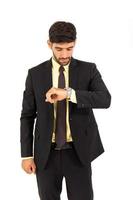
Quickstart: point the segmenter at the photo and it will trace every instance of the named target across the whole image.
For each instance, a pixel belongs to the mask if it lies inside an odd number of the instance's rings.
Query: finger
[[[56,88],[55,87],[51,87],[47,92],[47,93],[52,92],[54,92]]]
[[[54,100],[52,99],[49,100],[50,103],[54,103]]]
[[[32,166],[32,171],[35,175],[36,170],[36,167],[34,166]]]
[[[31,174],[32,172],[30,168],[25,168],[24,170],[26,173]]]
[[[46,95],[45,102],[49,102],[49,97],[50,96]]]
[[[54,103],[54,100],[50,97],[54,94],[51,92],[49,93],[47,93],[45,101],[47,102]]]
[[[33,163],[31,167],[33,172],[33,174],[36,170],[36,166],[34,162]]]
[[[46,92],[46,99],[49,101],[51,98],[52,92],[48,92],[47,94]]]
[[[53,99],[57,98],[57,94],[52,94],[51,97]]]
[[[53,93],[49,99],[46,98],[45,101],[47,102],[54,103],[58,101],[58,95],[54,94]]]

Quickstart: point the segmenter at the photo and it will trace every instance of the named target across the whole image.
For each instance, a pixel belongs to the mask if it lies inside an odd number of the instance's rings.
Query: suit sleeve
[[[20,122],[20,133],[21,151],[21,155],[22,157],[26,157],[33,156],[33,134],[34,120],[36,116],[36,106],[35,99],[32,82],[32,78],[30,72],[30,70],[28,70],[28,73],[25,84],[25,89],[23,93],[22,109],[21,113]]]
[[[76,90],[77,107],[80,108],[108,108],[110,106],[111,100],[111,96],[103,80],[102,79],[101,75],[97,68],[95,64],[93,62],[93,66],[91,70],[91,77],[90,82],[88,88],[88,90]]]

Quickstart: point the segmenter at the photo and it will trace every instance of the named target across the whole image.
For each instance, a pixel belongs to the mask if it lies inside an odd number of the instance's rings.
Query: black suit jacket
[[[111,100],[111,96],[106,86],[103,81],[101,76],[95,64],[96,63],[91,63],[82,61],[72,58],[69,67],[69,86],[75,90],[77,100],[77,104],[69,101],[69,120],[71,132],[75,148],[80,159],[83,164],[86,165],[97,157],[104,152],[104,149],[101,141],[97,124],[93,112],[92,108],[109,108]],[[52,86],[52,59],[42,63],[35,67],[29,69],[25,85],[25,89],[23,95],[23,99],[21,115],[20,120],[21,144],[21,157],[33,156],[36,164],[39,169],[43,168],[46,164],[50,150],[51,143],[52,139],[54,114],[54,105],[48,102],[45,102],[45,97],[46,93]]]

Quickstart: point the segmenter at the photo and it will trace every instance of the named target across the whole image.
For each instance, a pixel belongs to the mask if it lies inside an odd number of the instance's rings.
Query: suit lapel
[[[76,64],[78,63],[76,61],[73,57],[69,66],[69,87],[73,88],[74,90],[76,88],[77,82],[77,70],[78,68]]]
[[[44,71],[43,80],[45,77],[45,80],[44,80],[47,87],[47,89],[49,89],[53,86],[52,79],[52,60],[50,60],[52,59],[48,60],[45,67],[44,66]]]
[[[47,62],[43,69],[44,70],[42,74],[43,76],[43,83],[45,87],[45,89],[44,93],[46,93],[52,86],[53,88],[52,73],[52,57],[51,59],[47,61]],[[49,111],[51,112],[49,112],[51,117],[52,117],[53,120],[54,116],[54,104],[48,103],[47,102],[47,106],[49,107]]]
[[[70,87],[75,90],[77,88],[78,84],[78,70],[77,61],[73,58],[72,57],[71,62],[69,66],[69,87]],[[69,113],[71,113],[72,108],[72,104],[69,100]]]

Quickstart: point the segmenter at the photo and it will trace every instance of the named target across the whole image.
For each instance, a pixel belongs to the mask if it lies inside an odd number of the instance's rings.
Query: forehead
[[[53,43],[53,46],[56,48],[64,48],[62,49],[66,48],[70,48],[74,47],[75,42],[69,42],[71,43],[64,42],[66,43]]]

